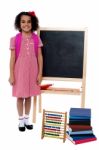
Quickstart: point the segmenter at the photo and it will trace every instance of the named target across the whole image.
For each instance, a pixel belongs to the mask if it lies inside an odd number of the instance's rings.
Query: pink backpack
[[[19,55],[21,43],[21,39],[22,35],[21,33],[18,33],[15,38],[15,48],[16,46],[15,51],[16,61]],[[34,46],[36,58],[38,55],[38,44],[39,42],[38,35],[34,33],[32,33],[32,35],[34,42]]]

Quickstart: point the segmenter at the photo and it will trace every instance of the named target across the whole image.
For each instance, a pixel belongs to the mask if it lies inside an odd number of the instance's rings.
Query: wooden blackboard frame
[[[58,28],[40,28],[40,32],[39,30],[40,33],[39,34],[43,31],[47,32],[48,30],[48,32],[53,31],[57,31],[55,32],[60,31],[71,31],[69,32],[75,31],[79,31],[77,32],[83,31],[84,33],[84,50],[83,63],[83,77],[81,78],[69,78],[65,77],[67,78],[61,77],[56,77],[48,76],[50,77],[46,76],[48,77],[43,76],[43,79],[54,80],[62,80],[60,81],[66,80],[64,81],[68,80],[77,81],[81,81],[84,76],[85,72],[84,74],[85,70],[85,68],[84,67],[86,63],[86,41],[87,37],[86,39],[87,33],[87,28],[77,29],[72,29]]]
[[[59,28],[41,27],[38,31],[39,36],[40,34],[40,32],[43,31],[83,31],[84,33],[84,43],[83,58],[83,73],[82,78],[70,78],[52,77],[48,76],[50,77],[44,77],[43,75],[43,80],[59,81],[75,82],[80,82],[81,84],[81,88],[76,90],[74,87],[74,89],[64,88],[64,89],[59,91],[59,88],[58,91],[56,89],[52,88],[52,90],[50,89],[46,90],[42,90],[42,93],[62,94],[78,95],[81,95],[81,107],[84,108],[85,106],[85,94],[86,88],[85,90],[86,86],[86,72],[87,56],[87,41],[88,31],[87,27],[83,28]],[[42,103],[41,96],[40,94],[39,99],[39,112],[41,112]]]

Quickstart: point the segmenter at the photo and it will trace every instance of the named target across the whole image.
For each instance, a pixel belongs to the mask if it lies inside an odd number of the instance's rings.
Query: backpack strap
[[[20,33],[18,33],[15,38],[15,54],[16,60],[17,60],[19,53],[21,44],[21,40],[22,34]]]
[[[16,46],[15,51],[16,61],[19,55],[21,43],[22,33],[18,33],[15,38],[15,48]],[[38,35],[34,33],[32,33],[32,37],[34,41],[34,47],[36,58],[38,55],[38,44],[39,42]]]

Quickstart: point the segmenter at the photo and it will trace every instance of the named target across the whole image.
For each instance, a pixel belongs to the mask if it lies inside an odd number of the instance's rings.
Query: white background
[[[94,142],[91,142],[79,145],[76,146],[67,140],[64,144],[61,140],[49,138],[45,138],[41,141],[41,132],[42,114],[37,114],[37,121],[34,125],[34,131],[27,131],[23,133],[20,133],[17,128],[18,128],[18,117],[16,107],[16,99],[12,97],[12,93],[11,88],[8,82],[9,74],[9,62],[10,56],[9,45],[9,41],[10,37],[16,34],[16,32],[13,25],[15,17],[19,12],[24,11],[30,11],[34,10],[38,16],[41,27],[52,27],[79,28],[88,27],[88,38],[87,59],[86,94],[86,108],[91,108],[92,112],[92,120],[91,118],[92,126],[95,134],[99,139],[99,132],[98,128],[99,124],[98,118],[99,114],[98,110],[99,90],[99,73],[98,68],[99,60],[98,56],[99,52],[99,13],[98,0],[51,0],[3,0],[0,6],[0,148],[13,150],[14,149],[22,149],[26,150],[39,149],[60,149],[64,150],[68,148],[68,149],[75,150],[80,148],[81,150],[85,148],[87,149],[96,147],[99,145],[98,140]],[[43,108],[50,110],[67,111],[68,113],[70,107],[80,107],[80,97],[60,95],[43,95]],[[32,119],[32,107],[31,109],[31,121]]]

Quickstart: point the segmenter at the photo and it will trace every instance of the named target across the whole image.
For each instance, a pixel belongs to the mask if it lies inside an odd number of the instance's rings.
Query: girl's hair
[[[14,25],[16,30],[19,30],[21,32],[22,31],[20,25],[21,17],[22,15],[26,15],[31,17],[32,29],[31,30],[32,32],[37,30],[39,26],[38,17],[37,19],[36,15],[33,15],[28,12],[21,12],[16,16]]]

